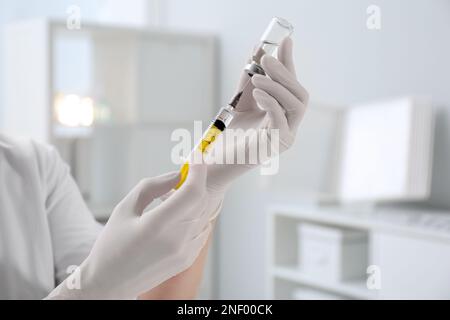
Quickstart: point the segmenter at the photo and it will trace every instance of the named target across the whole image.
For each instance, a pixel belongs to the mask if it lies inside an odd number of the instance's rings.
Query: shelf
[[[297,291],[301,293],[302,288],[337,294],[345,298],[356,299],[420,299],[434,297],[440,299],[448,297],[450,291],[446,285],[449,276],[447,271],[450,265],[449,255],[450,249],[450,217],[448,212],[428,209],[389,208],[385,207],[372,210],[366,208],[323,206],[294,206],[278,205],[272,207],[267,216],[267,225],[268,229],[267,244],[269,252],[267,259],[267,296],[276,299],[292,299]],[[297,226],[302,223],[310,223],[330,227],[360,230],[368,233],[369,239],[368,264],[379,266],[382,270],[382,290],[368,290],[363,279],[359,281],[331,282],[321,278],[317,278],[299,269],[298,264],[302,260]],[[414,287],[407,279],[415,279]],[[432,288],[439,288],[438,292]]]
[[[369,211],[360,211],[348,209],[347,210],[333,207],[323,207],[307,206],[303,207],[291,206],[273,206],[270,211],[277,216],[289,217],[297,220],[348,228],[361,229],[371,231],[375,230],[418,238],[432,239],[449,243],[450,241],[450,218],[447,211],[424,210],[388,209]]]
[[[365,280],[360,280],[337,283],[331,283],[327,281],[306,275],[300,271],[295,267],[279,267],[279,266],[272,269],[272,275],[273,277],[294,282],[300,285],[311,287],[356,299],[368,300],[377,298],[377,293],[366,288],[366,284]]]

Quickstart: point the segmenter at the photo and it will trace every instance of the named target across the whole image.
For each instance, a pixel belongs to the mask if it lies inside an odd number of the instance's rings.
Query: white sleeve
[[[47,217],[50,229],[53,248],[56,282],[60,284],[69,274],[67,273],[69,266],[78,266],[88,255],[102,227],[94,218],[85,203],[75,182],[70,174],[69,168],[63,161],[56,150],[50,147],[37,145],[36,148],[40,162],[41,175],[45,189],[46,201],[45,205],[47,213]]]

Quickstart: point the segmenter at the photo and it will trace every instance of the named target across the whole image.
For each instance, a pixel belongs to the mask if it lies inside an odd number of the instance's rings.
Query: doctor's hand
[[[111,217],[96,242],[89,256],[76,271],[49,295],[49,299],[132,299],[149,290],[190,267],[207,241],[211,228],[211,218],[205,210],[207,202],[206,183],[206,164],[193,164],[189,176],[183,186],[155,208],[148,211],[144,211],[151,202],[172,190],[179,180],[179,173],[173,173],[143,180],[120,202],[114,210]]]
[[[226,155],[235,160],[233,164],[208,164],[208,189],[212,193],[221,194],[239,176],[278,155],[291,147],[294,142],[299,125],[305,113],[309,98],[308,93],[297,80],[293,58],[293,44],[291,38],[286,38],[279,47],[278,54],[278,60],[270,56],[264,56],[261,62],[267,76],[254,75],[248,84],[249,77],[245,71],[241,77],[238,92],[245,88],[241,98],[235,110],[235,116],[230,126],[218,140],[216,146],[220,146]],[[236,132],[239,128],[241,132],[247,131],[248,135],[242,139],[227,140],[227,130]],[[250,160],[250,156],[256,151],[261,150],[262,145],[266,146],[267,153],[261,151],[255,159]],[[237,154],[245,155],[245,163],[238,162]],[[258,133],[252,136],[250,131]]]

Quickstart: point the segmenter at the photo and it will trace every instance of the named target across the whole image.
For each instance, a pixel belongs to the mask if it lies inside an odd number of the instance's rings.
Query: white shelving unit
[[[384,210],[372,211],[331,207],[305,207],[275,206],[269,209],[267,217],[268,250],[266,287],[268,299],[292,299],[295,291],[303,288],[336,295],[345,299],[359,299],[450,298],[450,289],[441,281],[450,278],[448,271],[450,266],[450,214],[446,212],[411,210]],[[306,274],[298,265],[298,248],[297,225],[304,222],[330,227],[359,230],[369,233],[369,265],[380,265],[382,283],[381,290],[369,290],[366,285],[367,279],[363,277],[355,280],[338,282],[329,281]],[[418,279],[416,285],[406,281],[410,276]],[[419,276],[427,273],[428,277]]]
[[[376,294],[370,292],[366,287],[366,283],[364,280],[358,281],[351,281],[340,283],[331,283],[307,275],[298,270],[297,266],[290,267],[276,267],[272,269],[272,276],[276,278],[290,282],[297,283],[301,286],[305,286],[315,288],[351,298],[360,299],[372,299],[376,297]]]

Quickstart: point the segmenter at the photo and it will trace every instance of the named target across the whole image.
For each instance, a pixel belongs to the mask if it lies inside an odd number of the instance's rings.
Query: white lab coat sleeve
[[[80,265],[83,260],[87,257],[102,227],[95,219],[87,207],[75,182],[70,173],[69,167],[63,161],[57,151],[53,148],[35,143],[39,161],[40,172],[45,194],[45,204],[52,242],[53,249],[56,283],[60,283],[73,271],[72,267]]]

